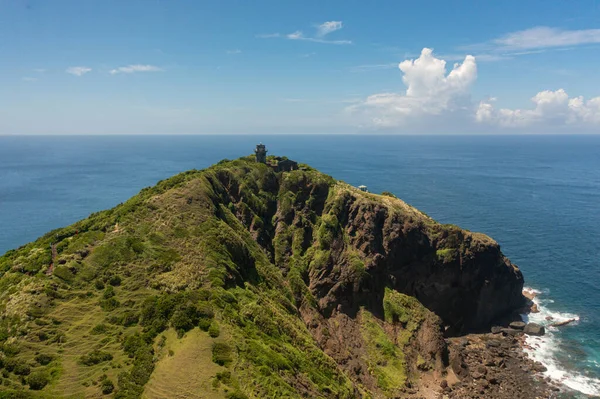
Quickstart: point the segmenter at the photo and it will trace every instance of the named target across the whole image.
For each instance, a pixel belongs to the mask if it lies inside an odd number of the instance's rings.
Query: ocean
[[[571,318],[578,320],[561,328],[550,327],[544,338],[529,338],[530,354],[548,367],[547,376],[562,382],[583,397],[600,395],[600,136],[558,136],[542,135],[510,136],[453,136],[301,135],[229,136],[0,136],[0,253],[33,240],[52,229],[70,224],[96,211],[112,207],[160,180],[185,170],[204,168],[224,158],[231,159],[250,154],[258,142],[265,142],[270,154],[287,156],[353,185],[367,185],[370,192],[389,191],[441,222],[488,234],[499,242],[503,251],[523,271],[526,286],[539,293],[535,300],[542,311],[529,317],[545,324]]]

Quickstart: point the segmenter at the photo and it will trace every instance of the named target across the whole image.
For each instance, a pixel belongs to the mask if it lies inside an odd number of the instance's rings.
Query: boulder
[[[545,330],[544,326],[542,326],[536,323],[528,323],[523,330],[525,334],[535,336],[542,336],[545,334]]]
[[[496,334],[497,334],[501,333],[502,327],[500,326],[495,326],[491,327],[491,333]]]
[[[521,321],[514,321],[509,324],[509,327],[513,329],[522,330],[525,328],[526,324],[525,322]]]
[[[564,321],[558,322],[551,324],[551,326],[556,327],[564,326],[576,321],[578,320],[574,318],[573,319],[569,319]]]
[[[524,331],[511,328],[502,328],[501,331],[504,335],[505,335],[515,336],[520,334]]]

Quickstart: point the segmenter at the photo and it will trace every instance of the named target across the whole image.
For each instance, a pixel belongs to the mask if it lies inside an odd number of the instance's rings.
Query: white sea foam
[[[539,298],[545,292],[531,288],[525,288],[524,291],[534,294],[533,302],[538,306],[539,312],[522,316],[524,321],[534,322],[546,326],[546,334],[540,337],[532,336],[526,336],[526,345],[525,352],[533,359],[543,364],[548,369],[544,374],[554,380],[573,390],[578,391],[586,395],[600,396],[600,380],[588,377],[575,371],[566,370],[558,361],[556,356],[560,348],[560,341],[556,333],[559,328],[550,326],[551,324],[569,320],[576,320],[569,325],[576,325],[579,321],[579,316],[575,314],[552,311],[544,305],[554,302],[552,300]]]

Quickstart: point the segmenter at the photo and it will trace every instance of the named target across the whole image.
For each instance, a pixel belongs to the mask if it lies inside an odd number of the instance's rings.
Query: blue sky
[[[597,132],[600,125],[600,0],[556,1],[378,1],[183,1],[149,0],[142,1],[0,0],[0,134],[146,134],[257,133],[506,133]]]

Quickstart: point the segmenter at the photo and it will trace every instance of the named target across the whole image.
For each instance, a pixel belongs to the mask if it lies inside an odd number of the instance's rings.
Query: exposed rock
[[[498,334],[502,332],[503,327],[499,326],[492,326],[491,329],[491,333],[496,334]]]
[[[511,328],[503,328],[502,327],[501,332],[506,335],[515,336],[520,334],[524,331]]]
[[[574,322],[578,320],[576,318],[572,318],[564,321],[558,322],[551,324],[551,326],[556,327],[564,326]]]
[[[514,321],[509,324],[509,326],[510,328],[519,330],[523,330],[526,325],[526,323],[522,321]]]
[[[537,336],[541,336],[545,334],[545,330],[544,326],[542,326],[536,323],[528,323],[523,330],[525,334],[530,335]]]

